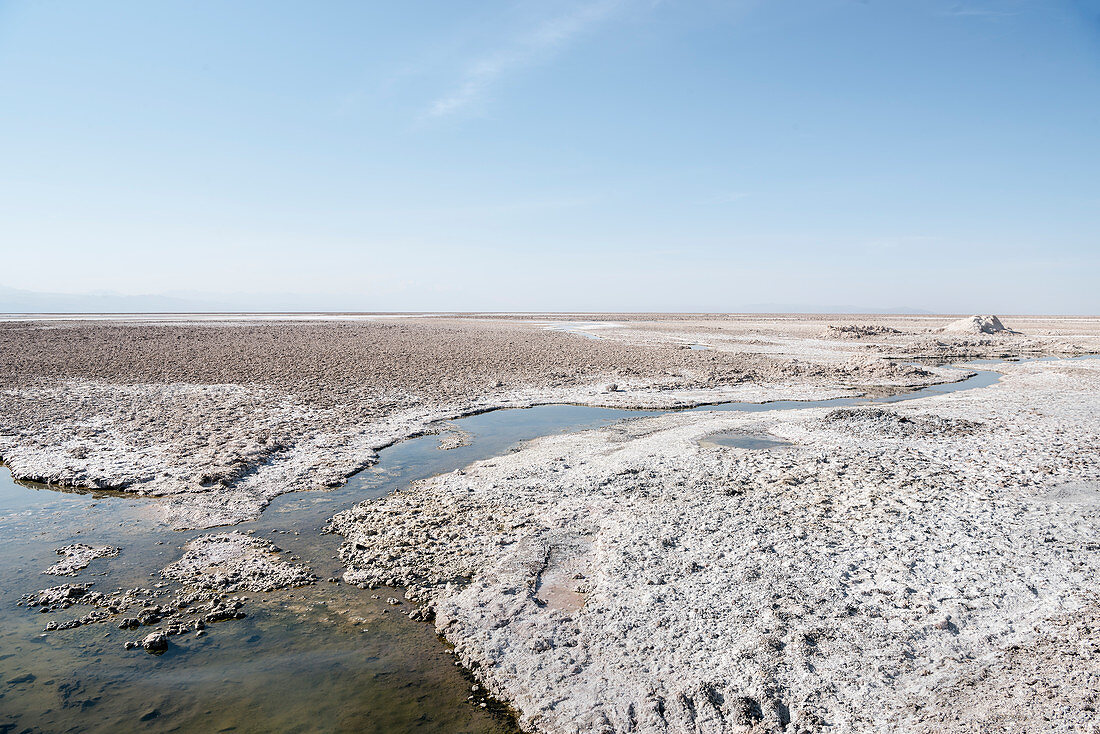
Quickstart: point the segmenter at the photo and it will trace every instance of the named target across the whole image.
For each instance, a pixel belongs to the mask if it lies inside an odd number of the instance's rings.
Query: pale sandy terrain
[[[1098,731],[1100,613],[1095,592],[1100,551],[1100,361],[1006,363],[994,386],[885,406],[742,413],[706,410],[633,420],[598,430],[540,438],[514,451],[358,506],[334,518],[349,582],[404,586],[486,688],[513,706],[523,727],[539,732],[928,731]],[[261,319],[12,320],[0,323],[0,455],[16,477],[147,494],[174,526],[211,527],[254,517],[277,494],[334,485],[373,461],[381,446],[440,427],[439,421],[488,409],[560,402],[627,407],[677,407],[729,401],[805,400],[882,393],[958,379],[967,373],[939,365],[976,358],[1100,353],[1100,318],[1002,317],[1010,332],[982,333],[983,321],[952,324],[955,317],[467,314],[446,316]],[[311,580],[305,570],[278,560],[264,544],[228,533],[198,540],[169,572],[246,588]],[[717,445],[715,433],[770,438],[790,444],[759,451]]]
[[[525,726],[544,732],[841,731],[1094,731],[1100,724],[1100,632],[1096,592],[1100,554],[1100,361],[1010,364],[1000,385],[892,406],[747,414],[710,412],[672,414],[579,434],[542,438],[513,453],[434,479],[338,516],[333,526],[348,539],[343,551],[350,582],[400,585],[435,614],[437,627],[495,694],[514,703]],[[792,447],[759,451],[705,445],[707,435],[731,431],[786,439]]]

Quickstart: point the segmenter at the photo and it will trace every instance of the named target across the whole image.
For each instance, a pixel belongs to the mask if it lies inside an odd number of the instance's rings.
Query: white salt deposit
[[[1019,333],[1004,326],[996,315],[974,315],[953,322],[944,327],[941,331],[949,333],[978,334],[1015,334]]]

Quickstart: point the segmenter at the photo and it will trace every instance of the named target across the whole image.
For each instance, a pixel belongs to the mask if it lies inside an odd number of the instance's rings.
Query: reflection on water
[[[5,629],[0,726],[41,731],[239,731],[498,732],[515,731],[509,720],[465,704],[470,683],[454,665],[428,626],[366,607],[369,596],[327,587],[324,594],[279,592],[250,607],[251,615],[240,621],[214,626],[206,638],[176,637],[170,650],[160,657],[120,649],[127,633],[100,624],[41,637]],[[354,615],[366,620],[365,626],[348,621]]]
[[[713,433],[699,440],[699,444],[706,445],[738,448],[750,450],[766,450],[791,446],[792,444],[778,438],[734,432]]]
[[[901,402],[959,391],[985,387],[995,384],[1001,377],[996,371],[972,369],[967,372],[970,376],[956,382],[925,387],[916,389],[898,388],[896,392],[881,396],[865,397],[838,398],[823,400],[801,400],[775,401],[763,403],[725,403],[699,406],[688,410],[695,411],[710,410],[740,412],[765,412],[769,411],[831,407],[845,407],[874,404]]]

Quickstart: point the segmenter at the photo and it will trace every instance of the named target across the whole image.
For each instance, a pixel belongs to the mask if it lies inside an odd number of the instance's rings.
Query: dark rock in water
[[[66,584],[41,590],[21,597],[21,601],[29,607],[39,606],[41,612],[68,608],[79,600],[83,601],[85,598],[92,597],[94,593],[89,592],[92,583],[84,584]]]
[[[434,610],[426,606],[416,608],[408,614],[408,618],[413,621],[418,621],[429,622],[434,620],[435,616]]]
[[[154,653],[164,652],[168,647],[168,637],[162,632],[153,632],[145,637],[140,644],[147,652]]]
[[[100,697],[86,697],[87,690],[81,680],[71,679],[62,682],[58,685],[57,690],[62,707],[67,708],[79,708],[82,710],[88,708],[96,703]]]
[[[143,608],[137,618],[139,623],[143,625],[151,625],[155,624],[161,620],[161,610],[159,606]]]
[[[140,717],[140,721],[145,722],[150,721],[159,717],[160,717],[161,713],[158,709],[155,708],[148,711]]]

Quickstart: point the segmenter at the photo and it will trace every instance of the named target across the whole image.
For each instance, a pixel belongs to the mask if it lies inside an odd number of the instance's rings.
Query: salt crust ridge
[[[1100,636],[1080,618],[1096,617],[1095,579],[1100,568],[1100,516],[1080,509],[1100,505],[1100,362],[1090,361],[1005,365],[1006,378],[996,386],[882,408],[869,420],[823,409],[755,414],[675,414],[530,442],[522,450],[429,480],[337,516],[332,527],[348,539],[342,551],[350,583],[408,585],[408,595],[435,612],[437,628],[494,694],[513,703],[525,728],[545,732],[820,731],[969,731],[1009,720],[1021,730],[1080,731],[1097,724]],[[798,444],[790,450],[760,452],[699,446],[699,439],[716,431],[767,433]],[[1028,695],[1028,678],[1040,669],[1050,696]],[[1039,669],[1026,650],[1044,651]]]

